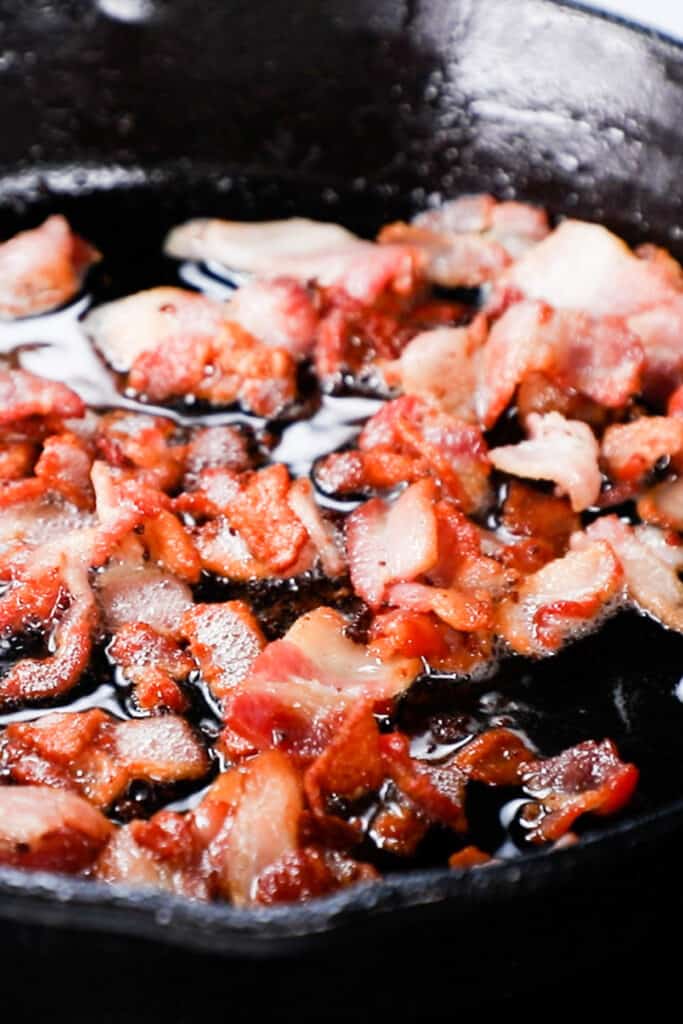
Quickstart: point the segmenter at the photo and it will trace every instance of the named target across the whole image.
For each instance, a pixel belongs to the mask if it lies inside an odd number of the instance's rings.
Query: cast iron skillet
[[[159,241],[169,225],[193,213],[263,218],[299,212],[341,221],[365,232],[436,197],[480,189],[536,201],[557,212],[604,221],[632,242],[653,240],[683,254],[683,167],[679,134],[683,109],[683,50],[671,40],[572,6],[537,0],[261,0],[69,0],[0,0],[0,228],[4,235],[57,209],[106,251],[116,290],[160,282]],[[205,951],[246,955],[285,954],[336,942],[348,948],[387,948],[419,933],[452,956],[451,969],[515,962],[533,947],[538,965],[550,953],[560,960],[580,942],[585,958],[652,924],[652,915],[676,909],[674,879],[683,833],[683,774],[677,756],[683,734],[683,708],[671,693],[683,670],[683,641],[632,615],[612,622],[605,634],[582,642],[543,668],[546,746],[558,748],[588,736],[611,735],[643,768],[642,798],[623,819],[587,836],[579,846],[464,874],[435,870],[409,873],[304,906],[255,911],[200,905],[167,896],[132,894],[53,876],[0,870],[0,917],[9,931],[18,923],[141,937]],[[510,684],[533,726],[535,692],[520,676]]]

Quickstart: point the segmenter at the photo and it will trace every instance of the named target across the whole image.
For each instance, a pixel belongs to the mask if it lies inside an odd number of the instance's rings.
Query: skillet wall
[[[144,183],[139,168],[166,167],[178,182],[209,171],[219,192],[235,188],[234,172],[292,181],[291,191],[256,187],[256,205],[281,213],[303,179],[328,188],[316,200],[333,208],[339,194],[356,196],[352,207],[379,221],[406,203],[423,204],[426,195],[482,188],[539,199],[555,209],[605,219],[635,240],[649,236],[675,248],[683,229],[683,168],[677,134],[683,112],[683,66],[674,45],[544,0],[403,0],[230,0],[0,0],[0,169],[12,174],[3,184],[2,204],[20,214],[23,200],[49,199],[49,193]],[[37,165],[61,165],[60,173],[38,174]]]

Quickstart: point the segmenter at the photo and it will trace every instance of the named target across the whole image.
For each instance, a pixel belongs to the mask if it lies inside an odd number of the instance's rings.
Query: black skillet
[[[559,213],[602,220],[634,243],[650,239],[683,256],[683,49],[671,40],[573,6],[538,0],[248,0],[60,0],[0,0],[0,231],[5,235],[58,209],[106,252],[114,292],[153,284],[174,272],[157,257],[164,230],[193,213],[260,219],[295,212],[340,221],[366,232],[435,198],[476,190],[533,200]],[[626,816],[589,832],[576,848],[527,856],[467,875],[433,869],[395,875],[379,884],[301,906],[255,911],[194,904],[163,895],[128,894],[73,880],[0,870],[2,938],[59,947],[52,928],[99,933],[98,944],[134,937],[215,953],[257,956],[328,952],[334,943],[350,954],[427,944],[452,977],[485,976],[491,967],[543,971],[546,961],[589,960],[680,911],[673,880],[683,841],[683,708],[673,692],[683,671],[683,640],[632,614],[611,622],[604,634],[583,641],[531,675],[515,668],[501,687],[513,713],[550,754],[585,737],[612,736],[642,770],[641,794]]]

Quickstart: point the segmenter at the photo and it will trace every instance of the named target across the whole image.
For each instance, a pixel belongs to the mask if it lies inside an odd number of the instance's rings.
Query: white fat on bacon
[[[148,562],[124,558],[112,560],[98,575],[96,581],[96,590],[104,615],[105,624],[108,631],[114,632],[126,623],[145,623],[164,635],[172,635],[178,630],[182,616],[192,605],[192,593],[189,586],[170,574]]]
[[[525,578],[515,595],[503,601],[498,609],[496,630],[515,652],[526,655],[544,655],[554,652],[567,640],[586,631],[607,611],[616,609],[623,585],[623,576],[619,560],[609,544],[597,538],[590,538],[582,536],[582,548],[550,562],[536,573]]]
[[[270,347],[286,348],[295,358],[303,358],[310,355],[315,341],[319,316],[312,297],[301,282],[293,278],[284,276],[266,280],[257,278],[247,282],[237,290],[225,309],[226,318],[237,323],[252,335]]]
[[[111,367],[118,372],[128,372],[140,355],[161,346],[167,340],[181,336],[212,339],[218,336],[227,318],[225,304],[181,288],[165,286],[144,291],[95,307],[83,320],[84,329]]]
[[[77,795],[43,786],[0,786],[0,862],[14,865],[63,871],[78,871],[88,866],[113,833],[114,827],[103,814]]]
[[[601,457],[606,470],[614,480],[638,480],[655,467],[660,458],[676,456],[683,448],[683,419],[675,417],[653,416],[642,416],[636,420],[623,424],[615,424],[607,428],[602,439]]]
[[[280,276],[283,272],[301,282],[314,281],[322,287],[338,286],[359,301],[372,302],[387,288],[401,294],[411,291],[419,274],[421,260],[415,247],[401,245],[385,247],[365,241],[338,225],[298,218],[277,221],[246,223],[207,219],[192,220],[172,230],[165,242],[166,253],[177,258],[219,262],[227,268],[253,273],[263,277]]]
[[[386,502],[378,498],[366,502],[349,515],[346,522],[346,538],[350,577],[355,590],[372,608],[382,605],[387,587],[392,583],[411,581],[433,568],[438,558],[438,529],[434,506],[435,487],[432,480],[424,479],[410,486],[394,502]]]
[[[345,561],[342,551],[341,541],[331,523],[325,519],[321,510],[315,500],[312,486],[309,480],[301,477],[292,483],[287,498],[290,508],[303,524],[313,545],[318,553],[323,570],[329,578],[336,578],[345,571]]]
[[[574,511],[580,511],[594,505],[600,492],[601,476],[598,464],[599,447],[591,429],[584,422],[568,420],[556,411],[544,415],[530,414],[527,420],[529,439],[518,444],[499,447],[489,452],[490,460],[497,469],[522,478],[553,481],[557,486],[557,494],[569,496]]]
[[[479,376],[481,349],[487,335],[487,324],[484,316],[477,316],[467,327],[443,327],[423,332],[414,337],[404,349],[400,358],[386,370],[389,379],[399,382],[404,393],[418,396],[431,400],[443,411],[468,422],[476,422],[474,402]]]
[[[634,528],[612,515],[597,520],[588,527],[585,532],[572,538],[572,546],[579,548],[585,544],[600,541],[607,542],[616,554],[622,566],[628,595],[640,609],[648,613],[670,629],[683,632],[683,585],[677,573],[682,568],[680,556],[682,552],[678,543],[669,545],[656,528],[650,526]]]

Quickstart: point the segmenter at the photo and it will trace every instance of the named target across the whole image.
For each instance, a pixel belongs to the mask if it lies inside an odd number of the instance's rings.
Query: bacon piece
[[[234,816],[224,857],[220,879],[221,887],[238,907],[254,902],[257,896],[259,878],[265,870],[285,856],[296,852],[299,842],[299,827],[303,806],[303,791],[300,777],[288,758],[278,750],[272,750],[261,754],[246,766],[241,796]]]
[[[208,879],[200,875],[200,866],[193,861],[194,848],[192,844],[193,836],[189,836],[188,849],[169,855],[141,841],[149,830],[149,826],[155,826],[163,811],[149,822],[137,821],[118,829],[97,860],[94,870],[96,879],[112,884],[122,883],[128,887],[146,887],[163,890],[194,899],[206,899],[210,895]],[[166,811],[166,820],[175,817]],[[184,825],[184,819],[178,814],[178,818]]]
[[[381,756],[380,735],[377,723],[372,712],[373,702],[361,700],[355,707],[351,708],[328,745],[307,770],[304,779],[305,792],[311,809],[319,818],[327,815],[327,800],[334,795],[352,801],[379,789],[386,776],[386,770]]]
[[[573,510],[577,512],[595,504],[600,491],[601,479],[597,461],[599,450],[597,442],[590,428],[582,422],[566,420],[560,413],[553,412],[545,415],[531,414],[528,419],[527,426],[530,438],[515,445],[504,446],[490,451],[489,458],[497,469],[525,478],[551,480],[556,483],[558,492],[569,496]]]
[[[620,593],[623,577],[621,566],[610,545],[590,534],[586,546],[580,551],[572,551],[563,557],[552,561],[523,581],[516,595],[504,600],[498,609],[497,620],[497,631],[516,652],[527,655],[544,655],[556,650],[567,640],[589,629]]]
[[[607,428],[602,440],[601,457],[609,474],[615,481],[638,481],[650,471],[661,458],[675,456],[683,447],[683,420],[674,417],[652,416],[643,416],[629,423],[613,425]]]
[[[371,865],[358,862],[336,851],[313,846],[307,846],[292,853],[288,853],[266,868],[258,878],[254,902],[267,905],[308,899],[325,895],[350,885],[372,882],[381,877]]]
[[[463,809],[464,805],[466,777],[454,764],[438,765],[420,761],[410,756],[409,740],[405,735],[396,732],[381,735],[380,746],[387,773],[398,787],[428,820],[440,822],[458,831],[463,831],[466,825]]]
[[[540,538],[548,543],[550,552],[557,558],[566,551],[571,534],[580,529],[580,520],[578,515],[573,513],[567,499],[542,493],[516,480],[510,480],[502,511],[502,524],[509,533],[522,537]]]
[[[198,583],[202,568],[200,557],[188,532],[172,512],[164,509],[144,524],[143,533],[150,560],[177,578],[188,583]]]
[[[480,867],[492,863],[492,857],[474,845],[468,845],[450,856],[448,860],[448,866],[453,869],[460,870]]]
[[[601,405],[613,408],[621,407],[639,390],[644,359],[643,348],[637,336],[629,331],[622,320],[611,316],[592,317],[578,311],[554,310],[538,301],[525,301],[513,304],[493,326],[482,352],[481,382],[477,398],[477,410],[482,423],[490,429],[513,398],[516,388],[530,375],[542,372],[563,391],[577,390]]]
[[[195,605],[186,612],[182,620],[181,632],[189,642],[191,652],[199,665],[204,679],[216,699],[220,701],[227,697],[250,672],[257,657],[266,644],[259,624],[246,603],[242,601],[231,601],[223,603]]]
[[[85,405],[78,395],[64,384],[39,377],[20,369],[2,369],[0,373],[0,426],[15,425],[34,417],[55,418],[59,420],[82,417],[85,413]]]
[[[36,458],[36,445],[29,441],[14,441],[0,444],[0,479],[3,483],[20,479],[29,475],[33,468]]]
[[[524,777],[525,790],[538,800],[537,804],[527,805],[522,818],[529,830],[528,837],[533,842],[554,841],[564,835],[581,815],[588,812],[604,816],[614,814],[629,801],[637,784],[639,773],[635,765],[622,762],[614,745],[609,739],[598,743],[589,739],[555,757],[529,765]]]
[[[676,563],[672,564],[671,557],[665,557],[666,544],[661,551],[652,543],[652,533],[662,536],[655,528],[647,527],[647,534],[641,530],[637,531],[611,514],[597,520],[586,529],[585,534],[578,534],[571,543],[577,547],[597,541],[607,542],[615,553],[622,567],[628,595],[642,609],[671,629],[683,632],[683,584],[679,578]],[[671,547],[673,553],[678,554],[678,545]]]
[[[424,480],[412,485],[393,503],[387,503],[376,497],[352,512],[346,520],[346,537],[350,576],[355,591],[373,608],[378,608],[384,601],[387,588],[394,582],[412,580],[430,570],[436,563],[438,555],[437,542],[437,525],[434,510],[435,487],[432,481]]]
[[[177,632],[183,613],[192,606],[192,595],[189,586],[170,574],[142,560],[113,560],[97,577],[96,587],[108,632],[118,632],[123,625],[142,622],[163,635],[173,636]]]
[[[281,464],[275,464],[264,469],[244,476],[240,482],[240,490],[226,514],[231,524],[245,541],[251,553],[257,560],[265,563],[273,572],[278,573],[287,569],[295,563],[308,539],[308,534],[303,524],[291,507],[288,500],[291,483],[287,468]]]
[[[226,517],[220,516],[199,528],[194,538],[203,568],[221,577],[235,581],[246,581],[263,578],[268,578],[271,574],[267,566],[252,556],[245,542],[230,524]],[[285,575],[296,575],[299,563],[295,563],[294,570]]]
[[[357,492],[367,486],[378,486],[386,488],[432,476],[439,481],[445,494],[453,498],[469,513],[483,509],[488,500],[490,466],[486,445],[480,430],[475,426],[450,416],[416,396],[405,396],[385,404],[367,423],[358,437],[358,453],[338,453],[328,457],[316,466],[316,480],[327,493]]]
[[[446,202],[438,208],[418,214],[409,225],[400,222],[386,226],[380,233],[379,241],[385,244],[401,242],[415,245],[422,251],[427,261],[427,273],[430,280],[445,286],[474,286],[497,277],[510,262],[548,234],[549,228],[546,214],[542,209],[515,202],[498,203],[489,195],[470,195]]]
[[[13,664],[0,679],[0,706],[5,707],[21,702],[31,702],[56,698],[74,687],[87,668],[90,658],[93,637],[98,620],[97,606],[84,569],[72,565],[65,568],[63,575],[65,587],[69,594],[70,604],[59,620],[51,640],[53,653],[44,658],[24,658]]]
[[[0,786],[0,862],[18,867],[69,873],[79,872],[91,864],[114,831],[114,827],[100,812],[76,795],[41,786]]]
[[[391,586],[386,596],[386,601],[388,605],[420,613],[431,612],[453,629],[468,632],[493,628],[493,610],[491,597],[485,590],[466,593],[453,588],[449,589],[435,587],[417,583],[399,583]]]
[[[47,218],[39,228],[21,232],[0,246],[0,319],[13,319],[47,312],[68,301],[75,296],[89,267],[100,259],[100,254],[80,237],[72,233],[68,223],[64,217],[58,215]]]
[[[639,517],[646,522],[668,529],[683,531],[683,478],[679,477],[674,480],[668,480],[656,485],[648,490],[638,499],[637,510]]]
[[[119,721],[99,709],[82,712],[52,713],[32,722],[16,722],[9,725],[0,739],[0,757],[4,769],[14,781],[22,783],[46,782],[51,786],[78,792],[98,807],[106,808],[122,795],[131,782],[137,780],[155,784],[168,784],[201,779],[208,773],[209,760],[205,749],[185,719],[169,714],[148,718]]]
[[[183,469],[183,460],[192,448],[175,442],[176,427],[172,421],[137,413],[118,411],[102,416],[97,425],[95,444],[98,451],[108,464],[120,470],[120,479],[131,477],[143,484],[163,490],[175,488],[180,481]]]
[[[284,269],[289,277],[305,282],[315,280],[320,287],[341,289],[354,299],[372,305],[384,291],[401,295],[413,292],[421,271],[421,256],[412,246],[399,245],[386,248],[360,239],[340,226],[297,218],[285,220],[255,223],[244,223],[207,219],[192,220],[174,229],[166,239],[164,248],[169,255],[183,259],[213,260],[230,268],[269,277],[281,274]]]
[[[298,619],[282,639],[269,644],[255,661],[248,677],[238,685],[226,702],[224,718],[228,727],[259,750],[279,746],[303,759],[317,756],[327,743],[346,708],[362,697],[379,702],[387,702],[407,688],[421,671],[421,662],[416,658],[390,657],[382,659],[371,653],[364,645],[352,642],[344,633],[345,621],[339,612],[329,608],[320,607]]]
[[[93,456],[89,445],[74,434],[69,432],[48,437],[44,442],[42,452],[35,466],[35,475],[40,479],[44,480],[47,487],[62,494],[66,500],[83,509],[92,509],[94,505],[94,494],[90,478]]]
[[[477,316],[468,327],[442,327],[417,334],[405,347],[396,366],[395,375],[404,392],[431,400],[444,412],[467,422],[476,422],[474,400],[477,386],[481,349],[487,334],[487,324],[484,316]]]
[[[136,704],[143,711],[154,711],[164,708],[181,714],[189,704],[178,683],[183,682],[195,668],[194,660],[187,654],[169,637],[163,636],[144,623],[129,623],[119,629],[108,649],[108,655],[120,668],[125,679],[133,685]]]
[[[302,478],[293,482],[289,490],[288,501],[290,507],[299,520],[303,524],[312,543],[318,552],[323,570],[329,578],[336,578],[345,572],[345,560],[341,549],[341,541],[331,523],[324,518],[324,514],[315,501],[311,484],[307,479]]]
[[[459,749],[453,758],[453,762],[469,779],[492,786],[514,786],[519,784],[531,763],[535,761],[534,754],[519,736],[510,729],[500,727],[487,730],[469,741]]]
[[[266,280],[253,279],[240,287],[227,306],[226,313],[228,319],[237,323],[250,334],[270,347],[286,349],[295,359],[301,359],[311,354],[314,345],[319,317],[311,294],[298,280],[288,277],[277,277]]]
[[[295,365],[288,351],[263,345],[227,317],[225,305],[183,289],[165,287],[139,293],[94,309],[84,320],[86,330],[114,370],[128,373],[128,385],[155,402],[174,397],[196,396],[212,403],[226,405],[239,399],[257,415],[276,415],[295,395]]]
[[[609,316],[626,317],[667,302],[672,296],[671,284],[651,262],[637,259],[622,240],[600,225],[566,219],[548,237],[532,248],[507,270],[497,283],[500,289],[512,289],[529,298],[542,300],[555,308],[580,310],[595,316]]]
[[[194,431],[186,452],[185,461],[185,476],[184,483],[186,487],[193,488],[201,478],[204,471],[218,468],[239,471],[249,469],[251,461],[248,448],[247,435],[236,426],[220,425],[198,429]]]

